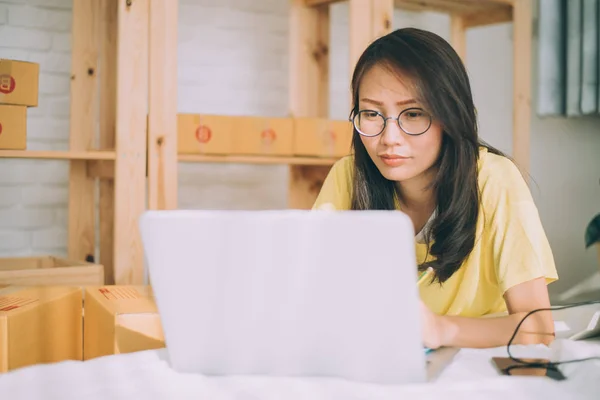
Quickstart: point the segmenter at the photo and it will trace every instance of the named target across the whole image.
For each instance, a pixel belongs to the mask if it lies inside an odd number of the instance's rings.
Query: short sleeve
[[[517,285],[543,276],[548,284],[556,280],[558,276],[551,248],[542,225],[538,210],[525,181],[516,166],[509,159],[505,159],[494,166],[494,177],[490,177],[485,185],[482,196],[484,207],[488,209],[486,217],[491,237],[492,252],[494,261],[495,274],[502,293]]]
[[[314,210],[349,210],[351,205],[351,188],[352,158],[348,156],[337,161],[332,167],[323,183],[322,187],[312,208]]]

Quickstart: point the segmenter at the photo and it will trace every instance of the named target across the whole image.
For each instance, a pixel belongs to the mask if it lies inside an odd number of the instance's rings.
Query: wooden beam
[[[148,134],[148,205],[150,209],[173,209],[177,208],[177,97],[177,50],[178,2],[170,0],[150,0],[149,67],[149,101]]]
[[[116,146],[117,156],[115,164],[115,194],[114,213],[115,217],[114,238],[114,275],[116,284],[144,284],[144,264],[143,251],[139,229],[139,218],[146,208],[146,166],[147,132],[148,78],[148,42],[149,0],[119,0],[118,8],[116,118]]]
[[[343,1],[345,0],[304,0],[304,5],[308,7],[314,7],[325,6]]]
[[[290,167],[290,172],[289,176],[290,182],[291,193],[289,208],[306,209],[311,209],[320,191],[326,177],[331,168],[330,166],[316,166],[296,165]]]
[[[101,0],[101,36],[102,42],[100,58],[101,62],[100,79],[101,84],[100,93],[100,114],[99,122],[100,126],[99,145],[100,149],[114,149],[116,144],[115,134],[116,126],[116,71],[118,16],[118,3],[113,0]],[[100,249],[99,260],[105,268],[105,284],[114,284],[114,206],[115,190],[114,186],[115,162],[98,162],[96,163],[88,163],[88,175],[99,178],[99,245]]]
[[[515,2],[519,2],[521,0],[484,0],[485,2],[490,3],[494,3],[508,5],[512,7],[515,3]],[[475,1],[480,1],[478,0],[468,0],[472,2]]]
[[[250,164],[285,165],[318,166],[332,166],[339,158],[319,157],[308,157],[296,156],[292,157],[286,156],[263,156],[241,155],[211,155],[189,154],[180,154],[178,157],[179,162],[196,163],[227,163]]]
[[[524,176],[528,176],[530,168],[530,133],[531,111],[531,86],[532,30],[533,8],[532,0],[520,0],[515,2],[513,10],[513,70],[513,158]]]
[[[496,13],[504,16],[511,10],[512,0],[508,1],[494,0],[395,0],[394,3],[396,8],[404,9],[412,11],[422,11],[439,12],[451,14],[457,14],[465,16],[470,15],[482,15],[475,20],[481,20],[478,25],[485,24],[488,17],[491,23],[496,23],[495,19],[505,17],[495,17]]]
[[[465,25],[468,28],[491,25],[494,24],[511,22],[513,17],[513,12],[511,7],[502,7],[493,10],[487,11],[476,12],[471,14],[464,15]]]
[[[462,1],[448,0],[395,0],[395,6],[399,8],[412,7],[419,7],[424,11],[451,13],[467,13],[477,11],[484,10],[491,6],[494,7],[494,5],[487,2],[479,0],[473,1],[468,1],[460,0]]]
[[[350,67],[351,75],[354,70],[356,64],[360,56],[372,41],[390,32],[392,29],[394,2],[393,0],[349,0],[349,13]]]
[[[116,153],[110,150],[106,151],[61,151],[29,150],[0,150],[0,158],[34,159],[59,160],[116,160]]]
[[[466,53],[467,49],[466,36],[466,29],[467,29],[464,17],[456,14],[451,14],[451,26],[450,39],[451,43],[455,50],[464,62],[466,62]]]
[[[290,63],[289,83],[290,91],[290,115],[294,117],[313,116],[328,116],[329,98],[328,82],[329,78],[329,7],[310,8],[305,6],[303,0],[292,0],[290,11],[290,34],[289,38],[290,44]]]
[[[330,31],[328,6],[312,7],[307,6],[305,0],[292,0],[290,10],[290,64],[289,80],[290,84],[290,116],[295,117],[328,117],[329,111],[329,37]],[[288,207],[296,209],[310,209],[316,197],[315,189],[307,194],[307,188],[320,188],[320,184],[329,171],[329,166],[316,166],[308,167],[296,165],[289,165]],[[310,173],[305,172],[311,167]]]
[[[487,7],[492,7],[499,4],[501,5],[505,4],[512,5],[514,0],[432,0],[395,0],[395,7],[399,8],[410,7],[421,7],[430,10],[437,8],[437,12],[442,8],[448,11],[453,11],[462,10],[469,11],[475,8],[481,9]],[[344,1],[345,0],[304,0],[304,4],[309,7],[315,7],[332,4]]]
[[[80,0],[73,2],[72,21],[72,43],[71,72],[69,151],[87,151],[92,149],[95,135],[95,113],[98,90],[97,80],[98,68],[99,22],[98,2],[94,0]],[[87,175],[86,161],[75,160],[70,162],[69,181],[68,222],[68,257],[73,260],[82,261],[95,256],[95,181]]]
[[[114,178],[114,162],[110,161],[100,161],[94,160],[87,162],[87,176],[96,179],[101,179],[100,184],[107,183],[103,181],[107,180],[112,181]],[[102,252],[102,246],[103,240],[102,233],[105,233],[110,239],[110,244],[112,241],[113,231],[103,232],[102,226],[103,216],[107,217],[105,209],[103,213],[103,206],[102,201],[103,197],[101,191],[100,202],[100,227],[101,235],[100,240],[101,246],[100,259],[103,266],[107,269],[107,263],[108,259]],[[113,226],[112,219],[109,220],[111,228]],[[106,250],[112,255],[112,248]],[[112,259],[110,264],[112,267]]]

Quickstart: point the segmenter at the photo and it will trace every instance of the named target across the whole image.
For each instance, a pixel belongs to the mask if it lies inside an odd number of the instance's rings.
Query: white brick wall
[[[33,149],[66,149],[68,141],[69,111],[71,0],[10,1],[0,1],[0,57],[18,59],[40,63],[40,85],[39,108],[29,108],[28,121],[28,148]],[[62,161],[20,160],[0,159],[0,256],[22,255],[48,253],[59,255],[66,255],[66,222],[68,164]]]
[[[198,0],[181,0],[180,5],[179,21],[178,108],[180,112],[199,112],[238,115],[261,115],[284,116],[288,114],[287,97],[288,84],[287,71],[288,2],[276,0],[234,0],[230,1]],[[179,177],[180,193],[180,208],[244,208],[248,209],[285,208],[287,199],[286,190],[287,168],[280,166],[199,164],[181,164]]]
[[[178,111],[183,112],[284,116],[288,114],[288,1],[281,0],[180,0],[179,28]],[[581,244],[584,225],[597,211],[599,161],[596,153],[582,150],[600,148],[600,140],[593,121],[543,121],[534,117],[532,124],[532,174],[538,185],[533,188],[559,265],[563,288],[594,270],[593,254],[584,253]],[[39,108],[30,109],[28,121],[29,149],[66,149],[68,145],[71,6],[73,0],[0,0],[0,57],[34,61],[41,64]],[[40,253],[66,254],[68,163],[59,161],[0,160],[0,256]],[[281,166],[182,164],[179,175],[181,208],[285,208],[287,201],[286,187],[287,169]],[[511,151],[512,101],[512,77],[511,26],[506,24],[472,30],[468,35],[467,61],[480,118],[481,136],[504,150]],[[332,8],[330,96],[330,117],[346,118],[349,112],[348,17],[347,3],[337,3]],[[397,11],[394,17],[394,26],[416,26],[432,30],[448,39],[449,25],[448,17],[436,14],[416,14]],[[568,164],[587,166],[574,180]],[[562,189],[567,183],[571,191],[567,194]]]

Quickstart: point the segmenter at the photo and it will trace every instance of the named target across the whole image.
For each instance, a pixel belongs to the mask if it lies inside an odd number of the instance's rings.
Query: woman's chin
[[[383,177],[389,180],[399,182],[407,180],[412,178],[416,175],[409,170],[405,167],[402,166],[398,167],[391,167],[384,165],[377,165],[378,168]]]

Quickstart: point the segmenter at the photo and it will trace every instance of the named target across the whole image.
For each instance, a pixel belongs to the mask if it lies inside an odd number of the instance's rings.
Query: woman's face
[[[429,115],[422,105],[415,101],[416,97],[411,88],[403,83],[408,81],[399,79],[397,75],[384,67],[374,66],[365,73],[359,85],[359,110],[372,110],[378,112],[388,119],[384,131],[377,136],[371,137],[359,136],[369,155],[383,176],[392,181],[403,182],[421,178],[436,164],[441,148],[443,131],[441,125],[434,120],[429,124]],[[365,132],[367,127],[378,131],[374,128],[382,119],[374,113],[361,113],[361,125],[366,128],[361,130]],[[404,111],[401,121],[409,132],[418,133],[427,129],[423,134],[412,136],[401,130],[396,118]]]

